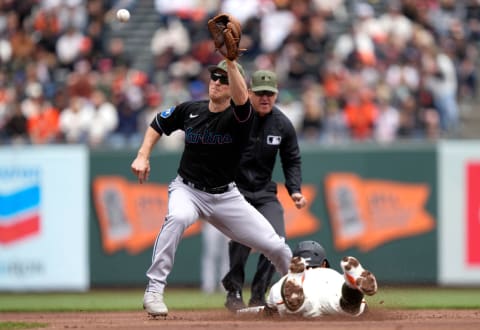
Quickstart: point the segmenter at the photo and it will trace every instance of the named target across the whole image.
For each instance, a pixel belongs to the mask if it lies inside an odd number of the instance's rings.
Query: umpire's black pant
[[[250,192],[240,189],[246,200],[250,203],[271,223],[275,230],[280,236],[285,237],[284,211],[276,195],[276,185],[275,189],[270,188],[255,192]],[[230,268],[227,274],[223,277],[222,283],[225,289],[230,292],[241,291],[245,282],[245,267],[251,250],[252,249],[237,242],[231,241],[229,244],[229,256]],[[266,292],[270,286],[276,269],[262,253],[258,258],[257,268],[251,286],[251,293],[250,306],[264,301]]]

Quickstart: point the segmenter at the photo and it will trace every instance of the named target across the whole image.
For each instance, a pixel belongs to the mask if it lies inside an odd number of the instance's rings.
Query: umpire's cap
[[[274,72],[267,70],[258,70],[252,75],[251,82],[251,89],[253,92],[264,91],[269,91],[274,93],[278,93],[277,78],[276,74]]]
[[[325,260],[325,267],[330,269],[330,265],[326,257],[326,253],[324,248],[318,243],[314,241],[308,240],[310,241],[303,241],[299,243],[296,247],[293,252],[293,256],[299,256],[305,259],[307,263],[307,267],[322,267]]]

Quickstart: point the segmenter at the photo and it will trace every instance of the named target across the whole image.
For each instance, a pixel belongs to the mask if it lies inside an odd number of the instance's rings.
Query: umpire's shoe
[[[377,291],[378,287],[376,279],[373,273],[363,268],[359,261],[355,257],[347,256],[342,259],[341,264],[341,268],[343,269],[345,281],[349,287],[356,289],[366,295],[373,296]]]
[[[143,303],[143,307],[147,312],[150,315],[155,317],[156,316],[167,316],[168,314],[168,310],[163,300],[163,294],[155,292],[151,292],[147,291],[144,295]]]
[[[252,296],[249,301],[248,306],[249,307],[266,306],[266,302],[264,296],[265,295],[256,294],[252,294]]]
[[[246,306],[243,300],[241,291],[229,291],[226,298],[225,307],[232,312],[236,312],[238,310],[246,307]]]

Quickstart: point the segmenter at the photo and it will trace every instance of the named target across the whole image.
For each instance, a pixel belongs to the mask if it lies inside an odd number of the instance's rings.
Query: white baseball
[[[126,9],[119,9],[116,13],[116,15],[117,19],[121,22],[127,22],[130,18],[130,12]]]

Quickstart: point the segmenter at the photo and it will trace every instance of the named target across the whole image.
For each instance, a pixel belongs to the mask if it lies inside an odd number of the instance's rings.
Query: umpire
[[[279,152],[285,180],[285,185],[291,197],[297,208],[303,208],[307,203],[301,192],[301,158],[295,129],[289,119],[275,105],[278,93],[277,80],[275,73],[267,70],[258,70],[252,76],[249,97],[256,114],[251,132],[249,144],[242,157],[235,180],[239,189],[249,203],[265,216],[280,236],[285,237],[284,210],[277,197],[277,184],[272,181],[272,174],[277,156]],[[246,307],[242,295],[242,290],[245,280],[245,267],[251,248],[231,240],[229,247],[230,269],[223,279],[222,283],[227,292],[225,305],[231,312]],[[258,306],[265,305],[265,294],[271,284],[275,269],[269,260],[262,253],[258,260],[257,268],[251,286],[251,297],[249,301],[249,306]]]

